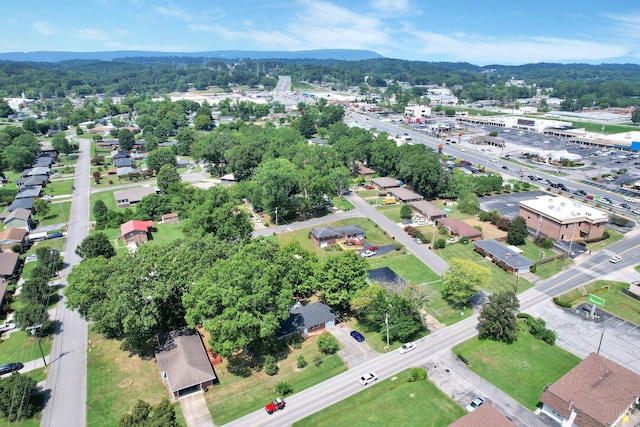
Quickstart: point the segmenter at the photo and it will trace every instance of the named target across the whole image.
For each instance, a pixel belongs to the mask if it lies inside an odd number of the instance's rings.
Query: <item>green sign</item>
[[[605,301],[605,299],[592,294],[589,294],[587,300],[587,302],[591,303],[599,307],[604,307]]]

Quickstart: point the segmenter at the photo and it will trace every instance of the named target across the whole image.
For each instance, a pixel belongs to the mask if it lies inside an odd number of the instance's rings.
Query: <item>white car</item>
[[[28,256],[25,258],[25,261],[34,261],[38,259],[38,258],[37,254],[33,254]]]
[[[458,239],[454,237],[450,237],[452,238],[447,239],[446,243],[449,244],[457,243],[458,241]]]
[[[636,201],[636,200],[630,197],[626,197],[625,196],[624,201],[631,203],[635,203]]]
[[[612,263],[616,264],[620,262],[623,259],[620,256],[616,255],[612,257],[611,257],[609,261]]]
[[[399,348],[398,350],[400,354],[404,354],[413,350],[417,347],[416,346],[415,342],[408,342],[410,343],[406,343]]]
[[[475,398],[470,404],[465,407],[467,408],[465,408],[467,412],[472,412],[486,402],[485,401],[483,398],[479,397]]]
[[[360,384],[364,386],[377,380],[378,378],[377,374],[375,372],[371,372],[359,378],[359,380]]]
[[[365,250],[365,251],[361,253],[361,256],[366,257],[370,257],[376,254],[377,253],[369,250]]]
[[[4,333],[12,330],[16,328],[15,324],[11,321],[8,321],[1,325],[0,326],[0,333]]]

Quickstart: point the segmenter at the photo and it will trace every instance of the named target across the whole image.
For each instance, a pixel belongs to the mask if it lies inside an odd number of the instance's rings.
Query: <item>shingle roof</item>
[[[441,224],[451,230],[455,234],[457,234],[463,237],[478,237],[482,236],[482,232],[476,229],[457,218],[441,218],[437,219],[437,223]]]
[[[7,209],[10,212],[19,208],[29,209],[30,211],[33,207],[33,203],[35,199],[34,197],[31,197],[27,198],[15,199],[12,203]]]
[[[399,187],[397,188],[390,188],[388,193],[390,193],[400,200],[405,201],[421,200],[425,198],[421,195],[407,188],[403,187]]]
[[[137,187],[129,189],[115,192],[114,191],[114,196],[116,201],[121,200],[127,200],[134,203],[139,201],[146,196],[152,194],[156,194],[156,190],[151,187]]]
[[[184,329],[158,335],[160,351],[155,353],[159,371],[165,373],[169,389],[172,393],[181,390],[216,379],[216,375],[210,362],[199,334],[193,329],[184,328]]]
[[[530,267],[535,263],[524,256],[519,254],[501,243],[493,239],[488,239],[484,240],[475,241],[473,245],[482,249],[493,256],[497,260],[505,264],[513,269],[519,269],[523,267]]]
[[[281,324],[281,328],[278,334],[279,337],[285,336],[293,333],[302,331],[306,328],[308,328],[328,322],[336,319],[338,316],[330,307],[323,302],[318,302],[297,307],[290,310],[290,317]]]
[[[27,230],[19,228],[8,228],[0,232],[0,242],[8,241],[9,242],[19,242],[23,240],[27,236],[28,232]]]
[[[42,185],[48,183],[48,177],[45,175],[34,175],[32,176],[24,177],[16,179],[15,182],[17,186],[23,186]]]
[[[312,228],[311,230],[311,234],[318,240],[334,238],[339,238],[341,235],[334,229],[330,227],[321,227],[317,228]]]
[[[6,217],[4,221],[5,223],[10,220],[15,219],[20,219],[26,221],[32,216],[32,212],[30,210],[22,208],[18,208],[10,212]]]
[[[440,217],[446,215],[446,211],[437,207],[431,203],[422,199],[421,201],[411,202],[410,203],[411,206],[420,212],[430,217]]]
[[[15,199],[38,197],[40,194],[42,190],[42,186],[41,185],[38,185],[34,186],[26,186],[19,190],[15,197]]]
[[[514,427],[517,425],[508,419],[490,403],[485,403],[478,408],[452,423],[447,427]]]
[[[387,267],[379,267],[381,268],[372,269],[368,271],[367,280],[372,281],[383,283],[393,283],[397,281],[401,281],[402,280],[391,268]]]
[[[633,372],[595,353],[591,353],[588,357],[548,388],[539,400],[566,418],[570,417],[572,409],[576,411],[577,415],[575,421],[575,425],[599,425],[606,426],[611,425],[634,401],[640,394],[640,375]]]
[[[376,178],[372,179],[372,182],[376,185],[381,188],[387,188],[398,187],[400,186],[397,179],[392,178],[388,177],[378,177],[380,178]]]
[[[121,230],[121,235],[124,235],[133,232],[133,231],[148,232],[149,228],[153,226],[153,221],[130,220],[120,226]]]
[[[132,165],[132,161],[131,158],[126,157],[124,158],[118,158],[114,159],[113,164],[118,168],[126,167],[130,167]]]
[[[11,277],[15,271],[18,261],[19,257],[19,253],[9,252],[0,252],[0,276]],[[2,298],[0,294],[0,302]]]

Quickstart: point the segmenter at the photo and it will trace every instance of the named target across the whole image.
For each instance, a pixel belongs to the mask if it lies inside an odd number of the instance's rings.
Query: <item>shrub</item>
[[[558,298],[559,297],[554,297],[553,300],[553,302],[557,305],[561,307],[567,308],[571,308],[572,306],[573,305],[569,302],[563,301]]]
[[[294,391],[293,390],[292,386],[286,382],[282,381],[284,382],[280,382],[275,386],[275,390],[277,394],[285,396],[290,394]]]
[[[23,252],[23,248],[21,244],[18,243],[11,246],[11,251],[15,253],[21,254]]]
[[[279,369],[275,357],[271,355],[267,355],[264,359],[264,365],[265,373],[270,376],[276,375],[277,374]]]
[[[607,230],[606,229],[603,233],[602,237],[605,239],[611,238],[610,237],[611,235],[609,231]]]
[[[398,243],[396,243],[394,247],[396,251],[400,251],[402,249],[402,245]]]
[[[415,367],[410,370],[409,379],[408,377],[408,382],[413,382],[417,381],[424,380],[427,378],[427,373],[425,369],[423,368]]]
[[[334,354],[338,351],[340,347],[339,343],[335,337],[328,332],[324,332],[318,337],[317,344],[320,351],[324,354]]]
[[[314,365],[317,367],[321,366],[321,365],[323,362],[320,356],[315,356],[314,361]]]
[[[524,319],[526,319],[529,323],[533,321],[534,319],[532,316],[526,313],[522,313],[522,312],[517,314],[517,318]]]
[[[537,270],[537,264],[534,263],[530,268],[530,272],[533,273],[535,273]]]
[[[439,239],[437,239],[434,243],[434,248],[437,249],[442,249],[446,247],[446,240],[441,238]]]
[[[308,363],[305,358],[302,354],[298,356],[297,361],[297,366],[300,370],[308,365]]]

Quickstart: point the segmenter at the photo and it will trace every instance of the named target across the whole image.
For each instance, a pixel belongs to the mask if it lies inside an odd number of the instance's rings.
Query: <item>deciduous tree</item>
[[[457,258],[453,258],[449,264],[449,269],[443,274],[444,286],[443,284],[442,294],[444,298],[455,304],[462,305],[466,304],[469,298],[479,290],[487,287],[491,280],[491,270],[485,267],[471,261]]]
[[[84,259],[94,258],[100,256],[107,258],[115,257],[115,250],[106,234],[100,232],[96,232],[86,237],[81,244],[76,247],[75,252],[77,255]]]
[[[508,291],[489,296],[489,301],[483,306],[479,318],[479,338],[485,338],[511,343],[517,339],[517,320],[516,315],[519,309],[519,302],[515,293]]]

